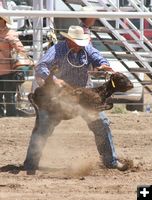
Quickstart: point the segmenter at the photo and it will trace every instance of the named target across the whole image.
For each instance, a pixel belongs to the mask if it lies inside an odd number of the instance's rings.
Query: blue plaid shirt
[[[46,79],[49,74],[50,74],[51,68],[51,67],[56,66],[57,66],[59,70],[59,74],[58,78],[62,79],[71,85],[81,87],[85,87],[87,83],[88,77],[88,70],[91,63],[94,68],[103,65],[101,64],[105,64],[109,65],[108,61],[101,55],[101,53],[90,44],[85,47],[84,46],[84,50],[80,50],[79,52],[75,54],[71,52],[67,44],[66,39],[65,41],[59,42],[53,46],[48,49],[46,53],[39,61],[37,65],[35,70],[36,76]],[[79,66],[84,65],[81,67],[75,67],[72,65]],[[85,50],[86,54],[84,52]],[[69,60],[70,62],[67,61]]]

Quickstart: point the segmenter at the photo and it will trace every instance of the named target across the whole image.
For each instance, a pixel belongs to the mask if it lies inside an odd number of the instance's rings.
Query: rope
[[[66,57],[68,62],[72,67],[79,68],[83,67],[87,61],[87,60],[88,60],[87,54],[85,50],[83,49],[82,49],[85,55],[86,59],[85,62],[86,61],[86,62],[83,63],[82,65],[76,65],[70,62],[69,58],[69,54],[72,50],[74,48],[71,48],[67,53]]]

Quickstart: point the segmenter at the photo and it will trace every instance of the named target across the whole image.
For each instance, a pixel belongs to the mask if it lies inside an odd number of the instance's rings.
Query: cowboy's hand
[[[61,79],[56,78],[54,79],[53,79],[55,84],[56,84],[60,87],[64,87],[66,85],[65,81]]]
[[[112,68],[109,66],[105,64],[104,65],[100,65],[102,66],[95,68],[99,71],[105,71],[114,72]]]

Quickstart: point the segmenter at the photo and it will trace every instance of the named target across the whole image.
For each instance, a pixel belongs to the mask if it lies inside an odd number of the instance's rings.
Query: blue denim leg
[[[30,140],[27,152],[26,158],[24,162],[24,168],[28,170],[34,170],[38,168],[40,159],[42,155],[42,152],[44,148],[47,141],[47,139],[52,133],[55,127],[60,121],[61,120],[56,120],[56,122],[53,118],[47,111],[43,110],[40,109],[36,120],[36,124],[33,130]]]
[[[112,139],[112,136],[111,131],[109,125],[109,121],[104,112],[100,112],[102,113],[99,113],[100,118],[99,118],[88,123],[88,126],[90,130],[94,133],[97,149],[103,161],[103,163],[106,167],[111,168],[116,164],[117,160],[117,158],[114,146]]]
[[[104,140],[105,140],[104,142],[107,147],[106,149],[109,150],[105,153],[108,155],[104,157],[107,157],[108,159],[108,160],[104,162],[108,163],[113,166],[114,165],[115,165],[117,161],[117,157],[113,141],[112,136],[112,135],[109,125],[110,124],[108,119],[105,113],[104,112],[100,112],[99,114],[101,121],[102,125],[103,123],[104,128],[104,133],[102,132],[101,134],[105,135],[104,136]]]

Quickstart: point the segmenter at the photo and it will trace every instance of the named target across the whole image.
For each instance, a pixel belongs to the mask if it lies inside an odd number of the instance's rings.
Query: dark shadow
[[[26,171],[26,174],[29,175],[35,175],[36,174],[36,170],[26,170],[23,165],[14,165],[9,164],[1,167],[0,168],[0,173],[5,173],[6,172],[14,174],[17,174],[21,171]]]

